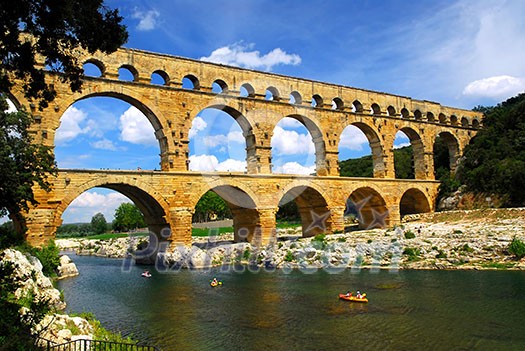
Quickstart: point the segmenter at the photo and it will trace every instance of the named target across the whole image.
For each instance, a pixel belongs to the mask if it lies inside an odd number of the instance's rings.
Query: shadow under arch
[[[346,202],[345,215],[354,214],[359,224],[359,229],[368,229],[389,227],[390,223],[390,215],[385,201],[378,191],[370,187],[363,187],[355,190],[351,193]]]
[[[154,130],[154,134],[159,144],[161,160],[160,159],[161,170],[165,171],[169,170],[170,166],[168,162],[169,148],[169,144],[162,124],[158,116],[159,112],[155,112],[148,106],[136,98],[126,94],[110,91],[103,91],[101,92],[89,93],[71,101],[71,102],[64,111],[61,116],[60,119],[62,118],[66,110],[72,106],[77,102],[96,97],[103,97],[114,98],[125,102],[133,106],[143,113],[151,124]]]
[[[279,202],[279,206],[295,200],[301,220],[302,230],[302,237],[310,237],[319,234],[328,233],[332,232],[332,215],[324,196],[317,190],[307,185],[298,185],[289,189],[281,198]]]
[[[406,215],[422,213],[426,213],[431,211],[431,207],[427,197],[421,190],[413,188],[406,190],[401,198],[399,206],[401,219]]]
[[[217,186],[211,187],[206,191],[212,191],[222,198],[226,203],[232,214],[234,234],[234,242],[252,242],[256,239],[256,235],[260,230],[260,226],[259,213],[252,195],[240,188],[233,185],[219,185]],[[204,193],[198,198],[200,199],[204,194]],[[197,203],[195,202],[194,209]]]
[[[440,141],[445,146],[448,152],[448,168],[451,174],[455,173],[460,156],[460,152],[459,143],[455,136],[449,132],[445,131],[441,131],[443,132],[438,133],[434,142],[434,149],[435,149],[438,137]],[[435,164],[433,168],[436,168]],[[434,173],[437,171],[434,169]]]
[[[308,117],[303,115],[297,114],[291,114],[281,117],[284,118],[291,118],[296,120],[302,124],[309,132],[313,142],[315,150],[315,165],[316,175],[324,176],[329,174],[328,170],[332,167],[337,167],[337,165],[330,165],[326,158],[326,147],[322,132],[320,128],[316,122]],[[274,127],[279,123],[279,120]]]

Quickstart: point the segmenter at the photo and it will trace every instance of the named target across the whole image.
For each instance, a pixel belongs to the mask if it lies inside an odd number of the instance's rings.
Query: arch
[[[250,166],[257,167],[258,165],[249,161],[256,158],[256,138],[253,132],[253,123],[245,116],[239,111],[231,106],[219,104],[213,104],[215,105],[210,105],[201,110],[195,115],[194,114],[193,119],[190,123],[191,126],[194,120],[199,114],[201,112],[208,109],[213,109],[221,111],[225,113],[231,117],[239,126],[241,130],[243,137],[245,141],[245,147],[241,150],[239,148],[239,152],[246,150],[246,163],[247,171],[250,172]]]
[[[480,128],[480,123],[478,119],[474,118],[473,120],[472,118],[472,127],[478,129]]]
[[[291,201],[295,201],[301,218],[302,230],[302,237],[310,237],[318,234],[330,232],[332,231],[332,217],[326,200],[322,193],[318,190],[309,185],[295,185],[286,190],[279,201],[279,207]]]
[[[462,127],[468,127],[469,125],[469,121],[466,117],[462,117],[461,119],[461,123]]]
[[[165,85],[169,85],[170,80],[169,76],[165,71],[161,70],[156,70],[153,72],[152,73],[150,82],[153,84]]]
[[[295,105],[301,105],[302,103],[302,97],[300,93],[296,91],[294,91],[290,93],[289,103]]]
[[[118,176],[113,175],[104,177],[95,177],[84,183],[80,184],[69,184],[68,191],[55,212],[55,216],[54,223],[60,223],[62,214],[72,202],[75,199],[87,190],[98,187],[110,189],[118,192],[126,196],[135,203],[136,206],[141,210],[148,225],[149,230],[159,236],[162,229],[170,227],[170,225],[166,220],[169,213],[169,204],[164,198],[158,197],[158,193],[147,184],[137,179],[133,179],[133,184],[129,184],[126,176]]]
[[[424,144],[419,134],[415,130],[410,127],[403,127],[398,130],[402,132],[409,138],[412,149],[413,157],[412,161],[415,179],[426,179],[426,172],[425,157]]]
[[[104,63],[101,61],[94,58],[89,58],[91,59],[86,60],[83,64],[84,75],[94,77],[104,77],[106,69]],[[98,68],[98,74],[95,74],[95,73]],[[91,64],[94,69],[90,68]]]
[[[377,103],[373,103],[371,106],[371,114],[375,115],[379,115],[381,114],[381,110],[379,105]]]
[[[313,120],[303,115],[293,114],[282,117],[284,118],[286,117],[294,119],[301,123],[309,132],[313,142],[315,150],[315,156],[316,174],[324,174],[326,171],[325,167],[326,157],[326,147],[322,132],[316,121]]]
[[[311,106],[313,107],[322,108],[323,106],[323,98],[318,94],[316,94],[312,96]]]
[[[444,124],[448,123],[447,122],[447,118],[445,114],[444,113],[440,113],[438,117],[438,119],[439,123]]]
[[[343,111],[344,109],[344,103],[342,99],[338,97],[334,97],[332,101],[332,109],[340,111]]]
[[[240,90],[240,96],[243,97],[247,97],[251,98],[255,97],[255,90],[252,85],[248,83],[245,83],[241,85]]]
[[[161,121],[158,116],[162,113],[153,110],[148,106],[133,96],[113,91],[100,91],[102,92],[89,93],[78,98],[65,101],[69,103],[65,109],[64,112],[76,102],[88,99],[94,97],[108,97],[115,98],[130,104],[136,108],[142,113],[143,113],[152,125],[155,132],[155,136],[159,143],[159,146],[161,158],[161,168],[167,171],[169,166],[163,156],[169,154],[169,146]],[[60,120],[63,115],[63,113],[60,118],[56,121],[56,125],[52,127],[56,131],[60,125]]]
[[[220,79],[216,79],[212,84],[212,92],[219,94],[228,92],[228,86],[226,82],[224,80]]]
[[[272,101],[279,101],[280,99],[280,97],[278,89],[272,86],[271,86],[266,89],[265,100]]]
[[[418,109],[417,108],[414,112],[414,118],[419,121],[420,120],[422,120],[422,114],[420,110]]]
[[[189,74],[185,76],[184,76],[181,83],[182,83],[182,88],[192,90],[200,90],[200,83],[198,79],[195,75]]]
[[[362,187],[355,190],[348,196],[345,211],[345,215],[351,214],[355,215],[359,223],[359,228],[362,229],[382,228],[390,226],[390,215],[385,201],[378,191],[370,187]]]
[[[352,103],[354,112],[361,113],[362,113],[364,108],[363,107],[362,103],[358,100],[356,100]]]
[[[453,115],[450,116],[450,124],[453,125],[457,125],[458,123],[458,118],[457,116],[453,114]]]
[[[408,109],[404,108],[402,108],[400,112],[401,113],[401,117],[406,119],[410,118],[409,112]]]
[[[120,66],[118,71],[119,75],[118,80],[129,81],[137,82],[139,77],[138,72],[134,66],[127,64],[123,64],[125,65]]]
[[[430,122],[435,122],[435,117],[433,113],[431,112],[427,112],[426,117],[427,117],[427,121]]]
[[[388,106],[387,110],[388,116],[392,116],[392,117],[396,116],[396,109],[392,106],[390,106],[392,105]]]
[[[425,194],[421,190],[414,188],[406,190],[400,200],[399,206],[401,219],[406,215],[412,214],[425,213],[430,212],[431,210],[430,202]]]
[[[437,135],[435,140],[434,145],[436,145],[437,138],[439,137],[441,141],[445,146],[448,151],[449,162],[448,163],[449,169],[451,173],[455,173],[459,159],[460,155],[459,143],[454,135],[447,131],[443,131]],[[434,166],[434,174],[437,170],[435,164]]]
[[[366,137],[369,143],[370,148],[372,153],[373,175],[374,178],[381,178],[385,177],[386,166],[385,165],[383,148],[381,142],[381,140],[377,131],[367,124],[362,122],[355,122],[350,124],[351,125],[357,127]],[[338,141],[341,143],[342,139]]]
[[[213,191],[225,201],[229,208],[232,214],[234,233],[234,242],[252,242],[257,231],[260,230],[260,224],[259,213],[256,204],[254,200],[255,196],[251,190],[242,188],[238,185],[222,184],[214,184],[213,181],[210,185],[201,191],[198,196],[193,197],[192,209],[196,206],[201,197],[208,191]]]

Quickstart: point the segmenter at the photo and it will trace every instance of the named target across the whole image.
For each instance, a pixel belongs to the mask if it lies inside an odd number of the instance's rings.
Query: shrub
[[[414,261],[418,259],[419,259],[420,250],[417,248],[408,247],[404,249],[403,254],[409,257],[406,259],[409,261]]]
[[[461,251],[465,252],[470,253],[474,251],[473,247],[472,249],[467,243],[463,245],[460,249],[460,251]]]
[[[415,234],[410,230],[406,231],[405,230],[404,235],[406,239],[411,239],[415,238]]]
[[[435,258],[447,258],[447,256],[445,252],[443,250],[439,249],[438,252],[438,254],[436,254]]]
[[[315,249],[321,250],[325,248],[327,244],[325,239],[326,235],[324,234],[319,234],[315,236],[314,237],[311,241],[312,244]]]
[[[292,252],[289,250],[288,250],[284,258],[284,261],[287,262],[292,262],[294,260],[294,256]]]
[[[525,244],[519,239],[515,237],[514,237],[508,248],[508,250],[511,254],[515,255],[517,259],[521,259],[521,258],[525,257]]]

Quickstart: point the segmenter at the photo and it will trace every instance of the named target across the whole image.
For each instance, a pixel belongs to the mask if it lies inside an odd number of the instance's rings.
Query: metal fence
[[[126,343],[84,339],[80,339],[60,344],[56,344],[52,341],[41,338],[39,338],[38,343],[41,346],[47,351],[161,351],[156,347],[152,346],[148,346]]]

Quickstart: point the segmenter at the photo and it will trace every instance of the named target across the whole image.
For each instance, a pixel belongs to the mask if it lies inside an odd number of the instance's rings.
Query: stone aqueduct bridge
[[[213,190],[225,199],[232,209],[236,240],[248,240],[257,244],[266,244],[275,237],[275,216],[280,201],[294,198],[301,213],[304,236],[344,230],[343,216],[347,200],[351,199],[359,211],[361,227],[387,226],[398,223],[403,214],[433,211],[439,183],[434,179],[433,146],[437,136],[448,146],[452,171],[466,145],[479,128],[482,116],[474,112],[441,106],[437,103],[360,89],[129,49],[121,49],[110,55],[79,53],[82,62],[95,64],[100,70],[101,77],[86,77],[81,92],[71,93],[68,85],[63,83],[59,74],[48,73],[47,78],[54,86],[58,94],[54,102],[45,111],[39,111],[15,88],[11,95],[15,104],[29,106],[36,118],[31,128],[36,143],[54,146],[55,133],[67,108],[79,100],[97,96],[114,97],[130,103],[145,114],[154,128],[160,147],[160,171],[78,170],[60,170],[49,193],[35,188],[38,204],[26,214],[29,241],[37,245],[53,238],[65,209],[81,193],[95,186],[113,189],[129,197],[143,212],[150,230],[159,236],[163,228],[171,228],[167,241],[187,244],[191,243],[191,219],[196,203],[206,191]],[[201,173],[188,170],[189,131],[197,114],[205,108],[222,109],[239,123],[246,141],[247,172]],[[309,176],[272,174],[271,138],[276,125],[284,117],[295,118],[309,130],[315,146],[316,174]],[[338,147],[343,129],[351,124],[359,129],[367,136],[373,155],[373,178],[348,178],[339,176],[338,161]],[[393,144],[397,131],[403,131],[409,138],[414,150],[415,180],[395,180]],[[128,70],[133,77],[132,81],[118,80],[121,69]],[[163,78],[164,84],[151,84],[152,73]],[[191,81],[192,88],[182,87],[182,81]]]

